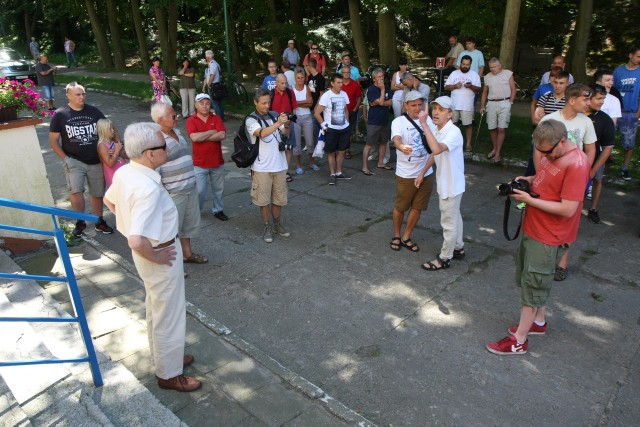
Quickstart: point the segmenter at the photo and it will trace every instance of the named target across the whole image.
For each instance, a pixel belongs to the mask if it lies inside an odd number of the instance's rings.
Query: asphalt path
[[[328,187],[326,159],[320,172],[307,171],[290,183],[289,204],[283,208],[283,221],[292,234],[266,245],[261,238],[262,227],[257,208],[250,203],[250,173],[227,162],[224,202],[229,221],[221,222],[210,215],[210,199],[205,207],[200,237],[193,239],[193,249],[210,257],[207,266],[187,265],[186,299],[285,366],[319,386],[352,409],[379,425],[637,425],[640,409],[636,399],[640,392],[640,292],[638,192],[605,187],[600,209],[602,224],[591,224],[583,217],[579,238],[572,250],[567,280],[555,284],[548,307],[548,334],[530,338],[529,354],[509,357],[490,354],[484,345],[505,336],[508,327],[518,322],[520,293],[514,285],[514,242],[507,242],[502,235],[503,198],[497,197],[496,185],[521,173],[520,169],[508,169],[466,161],[466,191],[462,200],[466,259],[452,262],[451,269],[426,273],[419,264],[436,257],[442,241],[437,198],[434,194],[411,239],[421,247],[420,253],[389,250],[395,175],[371,165],[374,176],[361,175],[361,144],[356,144],[345,169],[354,178]],[[87,102],[100,108],[122,132],[128,123],[149,120],[149,104],[112,95],[88,92]],[[48,122],[37,128],[56,205],[69,207],[61,162],[48,148]],[[125,238],[118,234],[94,236],[99,242],[131,261]],[[228,136],[222,148],[228,160],[238,120],[227,120]],[[113,215],[106,214],[107,222],[114,224]]]

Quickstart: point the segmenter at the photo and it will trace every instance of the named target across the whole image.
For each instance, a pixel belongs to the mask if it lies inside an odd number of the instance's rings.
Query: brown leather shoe
[[[194,378],[183,375],[179,375],[169,379],[158,379],[158,384],[160,388],[165,389],[169,389],[181,392],[189,392],[197,390],[201,387],[201,381]]]
[[[190,365],[194,362],[194,356],[189,354],[185,354],[183,358],[183,367],[186,367]]]

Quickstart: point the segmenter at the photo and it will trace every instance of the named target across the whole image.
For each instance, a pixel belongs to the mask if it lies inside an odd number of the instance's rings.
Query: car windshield
[[[23,59],[23,57],[17,52],[13,50],[5,49],[0,49],[0,61],[18,61]]]

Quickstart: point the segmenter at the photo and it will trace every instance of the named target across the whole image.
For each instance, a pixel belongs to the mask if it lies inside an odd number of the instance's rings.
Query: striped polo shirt
[[[172,194],[181,194],[190,193],[196,186],[196,181],[192,156],[186,141],[177,128],[173,131],[179,136],[177,141],[171,135],[163,133],[167,147],[167,162],[158,168],[157,171],[161,176],[161,181],[166,190]]]

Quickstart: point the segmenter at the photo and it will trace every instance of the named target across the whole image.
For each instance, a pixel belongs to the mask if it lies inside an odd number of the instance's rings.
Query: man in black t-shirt
[[[66,95],[69,101],[67,106],[60,107],[55,112],[50,124],[49,142],[54,152],[63,160],[66,180],[70,195],[70,200],[73,210],[85,213],[85,201],[84,196],[85,178],[88,184],[90,195],[90,202],[93,213],[99,217],[99,221],[95,225],[96,231],[111,235],[113,229],[107,225],[103,217],[103,198],[105,190],[105,184],[102,164],[97,149],[98,140],[97,121],[106,117],[97,108],[85,103],[85,88],[73,81],[66,86]],[[73,231],[73,236],[80,236],[86,227],[85,221],[78,220]]]
[[[615,126],[613,120],[604,112],[600,110],[604,102],[607,93],[605,87],[598,84],[591,85],[592,91],[592,95],[589,101],[587,113],[593,124],[597,138],[596,145],[596,157],[591,169],[590,176],[592,180],[592,191],[591,206],[588,212],[588,219],[592,222],[596,224],[600,223],[598,209],[598,205],[602,189],[602,180],[605,168],[606,162],[612,151],[615,141]]]
[[[51,67],[48,63],[48,58],[45,54],[39,57],[39,61],[35,67],[38,85],[42,90],[42,97],[47,103],[48,109],[51,111],[55,110],[54,105],[54,88],[55,84],[54,80],[54,76],[56,72],[56,67]]]
[[[307,80],[307,84],[310,89],[312,96],[312,104],[310,108],[312,115],[320,97],[325,92],[326,86],[326,81],[324,76],[317,71],[317,60],[311,57],[308,61],[307,66],[309,73]],[[320,125],[315,118],[313,118],[314,128],[314,132],[313,132],[315,143],[317,143],[317,139],[320,129]]]

